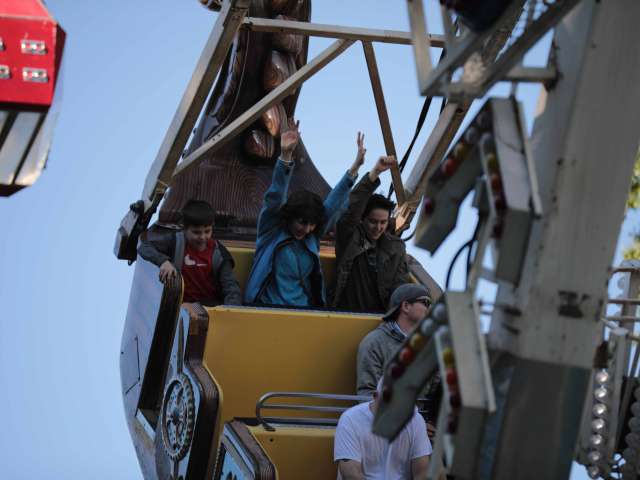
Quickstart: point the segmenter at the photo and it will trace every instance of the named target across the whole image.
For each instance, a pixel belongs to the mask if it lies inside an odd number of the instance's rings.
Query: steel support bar
[[[387,109],[374,50],[373,45],[369,42],[362,42],[363,47],[373,92],[387,155],[392,155],[397,158],[396,150],[394,142]],[[391,174],[394,188],[398,204],[405,203],[405,193],[400,172],[397,163],[391,169]]]
[[[424,10],[423,0],[408,0],[407,3],[412,40],[420,91],[423,92],[423,85],[430,76],[433,68],[428,44],[425,40],[428,34],[428,28],[426,22]]]
[[[545,33],[559,22],[567,13],[571,11],[580,0],[564,0],[560,2],[556,2],[531,25],[525,31],[522,36],[518,38],[512,46],[505,51],[489,69],[489,74],[482,81],[482,86],[477,95],[482,96],[497,82],[503,79],[508,72],[513,69],[516,64],[524,55]]]
[[[319,71],[354,43],[350,40],[337,40],[325,50],[264,97],[248,110],[239,116],[225,128],[204,143],[181,162],[176,168],[173,174],[174,178],[197,165],[206,155],[211,153],[233,139],[255,121],[265,111],[288,96],[304,82]]]
[[[357,41],[377,42],[394,44],[411,45],[412,41],[411,33],[401,31],[350,27],[286,20],[279,20],[250,17],[244,20],[243,28],[258,32],[299,34],[303,35],[319,37],[343,39]],[[433,47],[443,47],[445,42],[442,35],[433,34],[426,36],[424,41]]]
[[[508,74],[500,80],[522,83],[546,83],[553,82],[557,79],[558,73],[556,68],[551,66],[549,67],[530,67],[516,66],[510,70]]]
[[[142,194],[142,198],[145,203],[145,209],[150,208],[157,196],[162,196],[169,185],[175,167],[179,160],[185,146],[223,62],[226,57],[232,42],[240,26],[248,11],[250,0],[228,0],[225,1],[179,105],[157,155],[148,173]]]

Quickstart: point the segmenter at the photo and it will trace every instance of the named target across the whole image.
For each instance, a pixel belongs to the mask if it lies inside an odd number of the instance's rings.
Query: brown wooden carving
[[[261,117],[261,123],[270,135],[274,137],[279,137],[280,131],[282,126],[287,121],[286,112],[283,105],[279,103],[266,111]]]
[[[260,445],[250,432],[245,424],[240,421],[231,421],[228,425],[240,441],[244,448],[244,452],[252,462],[254,468],[256,480],[275,480],[276,476],[275,468],[267,455]]]
[[[266,91],[271,91],[280,85],[297,70],[294,57],[292,55],[273,50],[268,58],[264,68],[263,79],[263,86]]]
[[[261,121],[219,150],[209,155],[199,165],[177,179],[168,191],[160,210],[159,220],[161,224],[173,224],[179,222],[179,212],[188,199],[195,198],[208,201],[220,215],[216,224],[216,234],[222,239],[255,240],[256,223],[262,204],[264,194],[270,183],[274,161],[279,151],[279,140],[274,116],[266,115]],[[203,114],[197,126],[187,153],[192,152],[262,98],[266,93],[263,83],[265,66],[273,56],[274,47],[273,34],[241,30],[234,41]],[[296,166],[290,187],[291,191],[306,188],[324,197],[328,194],[330,188],[314,165],[301,141],[295,154]],[[299,21],[310,21],[311,0],[288,0],[284,2],[276,2],[272,0],[252,0],[248,16],[272,18],[279,14],[284,14]],[[262,125],[274,138],[274,155],[267,157],[257,156],[245,146],[250,130]],[[308,38],[304,37],[298,55],[286,54],[284,78],[307,62]],[[294,116],[299,89],[285,99],[282,104],[287,118]]]
[[[304,38],[302,35],[298,35],[287,33],[273,33],[273,45],[276,49],[286,53],[290,53],[296,56],[302,51]],[[280,20],[295,20],[295,18],[283,15],[278,15],[276,18]]]
[[[254,129],[246,135],[245,144],[245,150],[248,154],[263,160],[271,159],[274,155],[275,151],[275,139],[268,133],[259,129]]]
[[[273,14],[288,13],[294,11],[298,3],[298,0],[271,0],[270,3],[271,11]]]

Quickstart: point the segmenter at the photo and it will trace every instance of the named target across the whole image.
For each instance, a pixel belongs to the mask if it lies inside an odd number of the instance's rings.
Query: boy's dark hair
[[[387,210],[391,214],[394,209],[396,205],[393,201],[389,200],[381,194],[373,194],[369,199],[366,205],[365,209],[361,218],[365,218],[372,210],[376,209],[380,209]]]
[[[181,212],[182,214],[182,222],[185,229],[192,226],[194,227],[211,226],[214,224],[215,216],[215,212],[212,206],[208,202],[200,200],[189,200],[183,207]]]
[[[291,193],[286,203],[280,209],[280,215],[283,223],[288,224],[295,220],[305,220],[316,225],[315,234],[323,231],[325,220],[325,210],[323,202],[320,196],[313,192],[306,190],[302,190]]]

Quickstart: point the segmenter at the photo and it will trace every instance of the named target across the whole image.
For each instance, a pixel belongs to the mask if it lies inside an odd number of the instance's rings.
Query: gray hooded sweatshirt
[[[357,362],[357,395],[368,395],[372,396],[376,389],[377,383],[380,378],[383,374],[385,365],[394,355],[404,340],[404,336],[394,328],[393,321],[383,321],[376,329],[368,333],[361,342],[358,349]]]

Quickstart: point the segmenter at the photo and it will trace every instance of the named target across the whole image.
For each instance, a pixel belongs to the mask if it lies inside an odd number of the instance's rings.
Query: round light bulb
[[[631,411],[634,416],[639,417],[640,417],[640,402],[634,402],[631,406]]]
[[[594,464],[599,463],[602,459],[602,454],[600,451],[596,450],[591,450],[588,454],[588,461]]]
[[[593,434],[590,438],[590,442],[592,446],[597,447],[601,446],[604,442],[604,438],[599,434]]]
[[[609,393],[608,389],[605,387],[599,387],[594,391],[594,395],[597,400],[602,400],[606,399]]]
[[[606,424],[604,420],[600,418],[599,418],[592,420],[592,430],[597,433],[601,433],[604,431]]]
[[[600,475],[600,470],[597,466],[593,465],[592,465],[588,467],[587,471],[590,478],[595,479],[599,477]]]
[[[638,433],[630,433],[625,436],[625,440],[628,446],[632,448],[636,449],[640,448],[640,435],[636,434]]]
[[[597,417],[602,417],[606,415],[608,413],[608,409],[606,405],[602,403],[595,403],[593,407],[593,414]]]
[[[640,418],[639,418],[634,417],[629,420],[628,424],[630,428],[631,431],[635,433],[640,433]]]
[[[634,392],[634,396],[636,400],[640,400],[640,387],[637,387]]]
[[[600,370],[602,371],[597,372],[595,378],[596,382],[602,385],[603,384],[607,383],[609,381],[610,377],[609,373],[605,370]]]
[[[622,454],[626,462],[635,463],[637,463],[636,462],[638,458],[638,451],[635,449],[628,447],[623,450]]]

